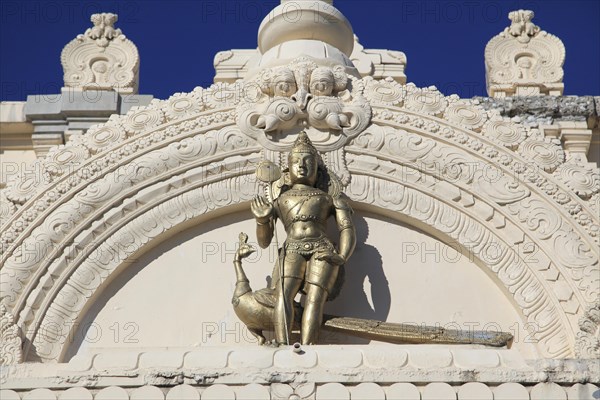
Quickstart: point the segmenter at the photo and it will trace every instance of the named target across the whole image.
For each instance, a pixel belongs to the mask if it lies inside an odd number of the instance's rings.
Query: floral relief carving
[[[364,87],[364,96],[368,101],[391,106],[402,106],[406,96],[406,85],[401,85],[391,78],[387,78],[382,81],[376,80],[370,77],[364,77],[361,82]]]
[[[312,382],[296,384],[298,383],[287,384],[279,383],[275,383],[271,385],[271,394],[274,399],[291,400],[314,400],[316,392],[316,384]]]
[[[96,290],[119,265],[142,246],[163,233],[190,219],[195,218],[214,210],[250,200],[258,189],[255,182],[246,175],[235,176],[241,174],[250,174],[254,171],[246,165],[241,166],[235,162],[217,174],[221,179],[213,184],[206,184],[207,180],[199,175],[196,179],[198,187],[184,192],[172,198],[164,189],[158,189],[152,197],[154,206],[146,212],[131,220],[122,220],[115,234],[110,233],[99,241],[96,234],[95,241],[79,243],[79,247],[84,248],[89,252],[94,251],[94,255],[81,259],[75,273],[71,276],[64,287],[54,288],[59,294],[56,301],[45,305],[47,311],[40,315],[40,320],[36,321],[39,326],[70,326]],[[36,353],[44,361],[52,361],[58,358],[68,337],[68,332],[64,331],[49,340],[47,335],[32,335]],[[95,242],[98,247],[90,247]]]
[[[162,107],[161,107],[168,120],[173,120],[192,116],[204,111],[207,107],[201,95],[193,95],[198,92],[191,94],[181,93],[177,93],[170,97]]]
[[[14,214],[17,208],[15,204],[7,198],[7,191],[0,191],[0,220],[4,221],[8,220],[11,215]]]
[[[454,149],[444,149],[439,144],[420,155],[417,162],[411,160],[388,143],[388,136],[397,140],[410,134],[406,132],[398,131],[394,134],[392,128],[371,126],[360,136],[355,139],[347,150],[353,153],[357,152],[354,147],[376,150],[369,155],[376,156],[390,154],[401,156],[405,165],[418,168],[424,172],[437,173],[449,182],[458,183],[463,182],[473,185],[473,193],[484,194],[496,202],[507,206],[508,216],[515,212],[519,217],[525,230],[530,230],[541,241],[560,237],[568,223],[553,210],[546,208],[547,200],[533,200],[526,185],[517,185],[514,175],[484,162],[480,162],[466,154],[462,154]],[[569,288],[563,283],[558,283],[549,273],[549,282],[557,285],[557,295],[560,299],[560,305],[566,312],[575,313],[580,309],[575,304],[586,304],[598,295],[600,284],[594,276],[598,271],[598,256],[591,254],[589,246],[579,235],[573,232],[564,238],[559,245],[550,241],[544,248],[547,255],[551,256],[563,272],[573,280]],[[556,184],[551,184],[538,173],[529,175],[523,170],[521,175],[525,177],[531,176],[534,184],[544,190],[544,194],[551,195],[556,193]],[[371,165],[388,175],[395,176],[392,167],[386,168],[385,163],[374,161],[360,161],[361,165]],[[418,172],[408,173],[405,166],[401,176],[405,179],[417,179],[425,182],[427,178]],[[356,160],[353,155],[350,159],[351,170],[356,171]],[[572,267],[583,262],[585,274]],[[563,249],[561,257],[552,256],[556,248]],[[566,293],[579,293],[576,300],[571,299]],[[536,252],[536,258],[540,257],[542,253]],[[551,346],[559,346],[556,341]],[[544,261],[540,259],[542,268]],[[408,152],[413,155],[417,152]]]
[[[162,110],[168,122],[186,118],[198,110],[210,110],[239,102],[241,98],[247,96],[248,87],[253,86],[234,84],[230,85],[219,83],[206,89],[198,88],[188,94],[176,94],[166,101],[154,101],[148,108],[157,108]],[[511,167],[518,176],[523,174],[525,164],[515,160],[505,152],[501,152],[489,145],[485,145],[448,126],[440,127],[438,123],[417,118],[409,114],[384,110],[375,112],[379,119],[393,118],[394,122],[422,128],[446,138],[450,138],[459,144],[471,147],[502,164]],[[125,140],[135,133],[135,120],[144,121],[148,116],[147,112],[135,117],[136,110],[132,110],[128,115],[129,133],[123,131],[122,121],[114,116],[106,123],[90,129],[90,135],[85,135],[86,140],[80,143],[81,138],[74,139],[72,144],[80,144],[86,147],[94,154],[111,143],[112,138],[118,141]],[[5,196],[17,207],[38,193],[44,185],[55,180],[54,176],[55,164],[42,162],[39,168],[43,173],[36,176],[24,177],[15,180],[5,192]],[[358,81],[353,79],[352,84],[358,92],[364,91],[367,96],[369,86],[376,82],[381,92],[408,92],[411,85],[401,85],[390,80],[374,81],[371,77]],[[475,104],[471,104],[469,100],[459,100],[451,99],[443,117],[450,122],[464,126],[468,118],[458,118],[450,109],[471,107],[469,111],[464,111],[465,115],[481,117]],[[535,153],[545,164],[547,169],[551,169],[562,160],[561,153],[557,153],[553,161],[549,161],[556,146],[539,145],[523,147],[527,151],[549,147],[540,154]],[[350,179],[343,162],[343,152],[334,152],[328,159],[335,160],[337,174],[344,176],[343,182],[347,183]],[[207,118],[200,117],[185,122],[180,128],[188,129],[208,123]],[[538,181],[539,186],[545,185],[559,204],[567,204],[569,200],[562,194],[557,197],[556,192],[551,185]],[[136,144],[140,149],[146,147],[154,141],[161,140],[161,135],[149,135]],[[94,165],[77,172],[81,176],[94,176],[104,165]],[[236,115],[234,111],[227,113],[218,112],[208,117],[216,122],[220,119],[224,121]],[[76,185],[76,181],[72,180],[59,185],[59,195]],[[165,133],[171,136],[178,133],[177,124],[166,128]],[[595,235],[597,224],[583,224],[591,235]],[[116,162],[119,158],[119,154],[113,154],[108,162]],[[525,142],[537,140],[538,135],[529,135]],[[498,122],[498,115],[488,112],[488,117]],[[42,200],[37,206],[40,210],[49,204]],[[133,147],[129,146],[129,151],[126,147],[119,152],[131,153]],[[6,207],[6,212],[14,213],[15,207]],[[377,98],[372,98],[370,102],[377,103]],[[510,127],[519,126],[511,122]],[[477,132],[479,128],[473,128],[472,132]],[[518,131],[530,129],[521,127]],[[148,122],[155,120],[151,117]]]
[[[55,155],[60,148],[68,153],[89,151],[95,158],[82,161],[82,157],[71,158],[69,164],[59,166],[52,158],[39,159],[23,176],[18,176],[0,193],[12,204],[2,210],[8,214],[1,222],[8,222],[18,210],[19,206],[31,199],[36,198],[34,207],[28,209],[28,218],[18,215],[18,221],[0,232],[0,247],[4,252],[22,230],[15,231],[16,226],[26,226],[40,213],[83,182],[94,179],[105,169],[132,155],[168,138],[183,134],[200,127],[215,124],[222,124],[235,118],[235,110],[209,111],[223,106],[222,100],[230,97],[222,93],[238,93],[238,85],[212,85],[209,89],[198,88],[185,96],[193,103],[203,104],[202,109],[204,113],[196,114],[168,112],[171,106],[183,97],[179,93],[166,100],[155,100],[147,107],[141,109],[133,107],[125,116],[113,115],[106,123],[94,126],[84,135],[78,135],[66,145],[52,151]],[[165,123],[171,123],[160,132],[154,132],[151,128],[157,128]],[[146,126],[144,134],[140,135],[140,126]],[[56,190],[46,190],[51,184]],[[114,146],[119,148],[115,151],[109,151]]]
[[[176,171],[183,163],[199,164],[204,159],[219,152],[233,156],[228,160],[210,168],[203,167],[201,174],[185,178],[186,182],[219,180],[226,176],[225,166],[236,173],[249,171],[247,164],[253,159],[242,158],[236,161],[233,154],[244,154],[248,151],[257,151],[256,147],[251,148],[247,137],[242,135],[234,126],[217,131],[213,131],[170,145],[162,150],[155,151],[137,159],[135,163],[123,166],[103,178],[104,182],[95,182],[77,194],[69,204],[64,204],[53,214],[46,218],[45,224],[30,236],[37,249],[45,247],[48,251],[40,251],[49,255],[49,260],[67,258],[56,264],[52,274],[58,274],[77,265],[77,254],[101,238],[97,232],[87,236],[79,236],[76,247],[66,254],[60,251],[63,245],[68,244],[66,235],[77,225],[98,217],[103,205],[137,193],[136,184],[148,179],[153,179],[168,171]],[[17,257],[8,261],[2,274],[16,274],[16,278],[22,283],[3,287],[3,295],[10,295],[13,289],[21,290],[29,279],[33,268],[39,267],[40,259]],[[239,198],[239,194],[222,197],[227,192],[219,190],[211,194],[210,199],[215,206],[223,206]],[[45,274],[37,285],[36,295],[43,303],[47,297],[47,290],[59,290],[44,283],[54,278]],[[160,196],[145,194],[139,200],[140,205]],[[104,220],[104,224],[114,225],[111,220]],[[112,255],[113,252],[107,250],[102,256]],[[70,309],[76,306],[73,303],[63,308]],[[53,236],[48,236],[42,232],[52,232]],[[117,243],[126,243],[123,238]],[[166,188],[171,188],[171,184],[166,184]],[[159,193],[169,192],[162,189]],[[185,222],[184,218],[177,223]],[[131,206],[124,205],[130,210]],[[40,312],[39,317],[45,315]]]
[[[14,364],[22,362],[22,350],[21,348],[22,344],[18,326],[15,323],[13,315],[8,312],[4,304],[0,303],[0,366]]]
[[[582,198],[588,198],[600,192],[600,170],[586,165],[580,165],[569,163],[561,166],[557,172],[557,174],[562,181],[570,188]]]
[[[514,150],[519,146],[519,144],[525,140],[527,136],[525,128],[518,124],[509,121],[501,120],[490,120],[485,125],[483,129],[483,134],[494,139],[504,146]]]
[[[459,102],[461,101],[450,104],[444,112],[444,118],[450,122],[463,127],[464,128],[479,132],[487,119],[487,115],[482,107],[466,102]]]
[[[405,108],[409,110],[427,115],[440,116],[442,115],[448,105],[448,99],[433,86],[426,88],[417,88],[411,84],[407,85],[407,93],[405,101]]]
[[[543,140],[532,140],[528,141],[521,146],[520,152],[526,159],[531,160],[535,163],[535,165],[540,167],[547,172],[551,172],[565,161],[565,155],[564,151],[559,144],[550,139],[545,139]]]
[[[596,302],[589,306],[585,311],[583,315],[579,320],[580,332],[577,333],[576,354],[578,357],[596,359],[600,358],[600,302],[596,298]]]

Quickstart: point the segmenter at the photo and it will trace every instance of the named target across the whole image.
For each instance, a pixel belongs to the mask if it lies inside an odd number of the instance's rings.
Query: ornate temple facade
[[[0,188],[0,334],[0,399],[423,399],[599,399],[600,315],[600,169],[600,96],[564,96],[563,69],[566,51],[560,39],[534,24],[531,10],[511,11],[509,26],[490,40],[484,52],[488,97],[463,98],[407,83],[405,55],[399,51],[363,48],[354,35],[351,24],[330,2],[296,1],[302,12],[291,24],[285,0],[267,16],[258,29],[258,49],[220,51],[215,57],[215,84],[161,100],[138,93],[140,56],[134,43],[116,26],[116,14],[93,14],[91,27],[64,46],[60,59],[64,72],[64,88],[51,100],[31,95],[26,102],[3,102],[0,109],[1,151],[4,174]],[[263,346],[235,313],[230,300],[237,284],[234,266],[240,232],[249,233],[249,244],[257,243],[255,219],[249,209],[254,197],[265,190],[256,168],[266,161],[286,172],[289,151],[305,131],[331,178],[329,189],[343,194],[352,208],[356,239],[354,254],[345,262],[345,281],[337,297],[325,305],[325,314],[360,321],[360,334],[323,327],[318,344],[275,346],[269,332]],[[273,286],[280,243],[276,241],[244,259],[246,282],[256,289]],[[510,334],[508,343],[484,343],[481,338],[495,331]],[[275,236],[286,237],[284,226],[275,225]]]

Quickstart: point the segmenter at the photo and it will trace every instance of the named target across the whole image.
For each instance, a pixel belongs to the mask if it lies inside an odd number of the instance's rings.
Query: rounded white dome
[[[275,8],[263,19],[258,32],[258,45],[260,52],[264,54],[276,46],[285,42],[300,40],[322,41],[336,48],[348,57],[352,54],[354,43],[354,37],[352,28],[349,22],[341,12],[331,5],[321,1],[309,0],[298,0],[283,3]]]

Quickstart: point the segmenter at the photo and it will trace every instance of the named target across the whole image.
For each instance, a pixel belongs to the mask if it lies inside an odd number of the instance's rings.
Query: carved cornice
[[[358,37],[354,36],[354,47],[350,59],[356,68],[361,77],[371,76],[376,79],[383,79],[390,77],[400,83],[405,84],[407,79],[405,72],[407,61],[406,55],[402,51],[383,49],[365,49],[359,42]],[[215,75],[214,82],[221,82],[232,83],[240,79],[245,79],[249,71],[256,67],[262,57],[258,49],[236,49],[222,51],[217,53],[214,58]]]
[[[425,348],[418,346],[396,346],[383,349],[376,346],[340,346],[330,345],[307,347],[301,356],[290,353],[289,349],[263,347],[259,352],[254,348],[241,346],[214,348],[169,349],[168,354],[172,364],[181,367],[160,367],[149,363],[165,352],[135,351],[122,352],[106,349],[103,353],[76,357],[71,362],[38,369],[36,379],[31,379],[31,365],[15,366],[10,380],[3,384],[5,399],[36,397],[45,399],[66,398],[161,399],[233,398],[242,399],[305,399],[310,400],[362,398],[391,399],[413,398],[420,399],[420,393],[436,395],[462,400],[472,399],[507,398],[530,399],[547,399],[591,399],[599,387],[590,383],[599,373],[598,363],[593,360],[540,360],[535,363],[528,363],[514,350],[501,349]],[[107,365],[123,365],[124,361],[128,371],[117,375],[105,372]],[[269,383],[270,377],[283,371],[294,371],[286,374],[286,383]],[[93,382],[93,386],[82,387],[82,382]],[[356,376],[363,380],[359,384]]]

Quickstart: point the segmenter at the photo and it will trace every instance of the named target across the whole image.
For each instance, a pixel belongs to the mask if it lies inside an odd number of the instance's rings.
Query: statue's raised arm
[[[251,210],[255,218],[257,226],[256,231],[258,243],[261,248],[265,248],[268,247],[272,240],[274,229],[274,217],[273,213],[274,211],[273,206],[267,199],[262,196],[256,196],[251,203]]]

